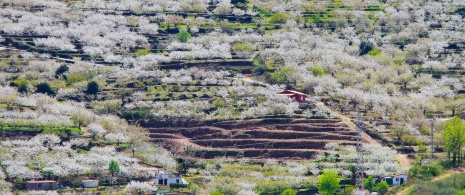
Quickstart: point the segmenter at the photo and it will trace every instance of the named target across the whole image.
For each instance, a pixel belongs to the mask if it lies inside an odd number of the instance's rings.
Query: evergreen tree
[[[64,64],[60,66],[55,72],[55,77],[58,78],[64,74],[65,73],[69,71],[69,67],[66,65]]]
[[[100,89],[99,90],[99,85],[96,81],[92,81],[88,83],[87,88],[87,94],[96,94],[98,93]]]
[[[109,173],[110,171],[111,175],[115,175],[120,172],[120,167],[117,161],[113,160],[112,160],[109,165]]]
[[[176,39],[184,43],[188,41],[191,37],[190,33],[189,32],[185,30],[181,30],[175,37],[176,37]]]
[[[52,89],[50,85],[48,83],[44,82],[43,83],[39,83],[37,86],[36,94],[37,93],[41,93],[50,95],[54,95],[55,93]]]

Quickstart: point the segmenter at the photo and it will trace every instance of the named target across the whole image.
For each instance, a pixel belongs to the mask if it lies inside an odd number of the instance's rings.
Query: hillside
[[[329,0],[183,0],[2,0],[0,6],[0,190],[6,193],[35,194],[25,189],[28,180],[55,180],[64,187],[55,193],[82,193],[81,182],[93,178],[102,184],[101,188],[86,190],[112,194],[134,193],[136,189],[148,194],[157,189],[180,193],[203,194],[310,194],[316,193],[341,194],[361,187],[361,175],[377,178],[376,187],[368,185],[368,190],[386,193],[383,177],[409,174],[407,185],[424,186],[414,182],[439,175],[446,169],[462,166],[465,135],[463,122],[464,100],[463,82],[465,73],[464,32],[465,3],[461,1]],[[190,185],[170,186],[153,185],[154,168],[184,175]],[[326,174],[342,178],[333,191],[319,186]],[[362,145],[357,147],[357,130],[355,123],[359,116],[363,128]],[[306,95],[306,100],[280,94],[285,90],[294,90]],[[109,163],[117,163],[122,170],[110,171]],[[134,167],[153,171],[139,173]],[[411,193],[421,193],[422,189],[415,188]]]

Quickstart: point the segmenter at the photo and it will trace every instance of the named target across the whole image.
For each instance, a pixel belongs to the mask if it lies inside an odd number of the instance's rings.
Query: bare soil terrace
[[[209,159],[223,156],[237,158],[245,157],[258,160],[259,159],[273,158],[291,160],[299,160],[312,159],[320,152],[325,151],[324,147],[326,143],[335,142],[342,144],[355,145],[357,133],[353,130],[344,122],[318,120],[314,122],[291,122],[287,124],[236,124],[232,123],[212,125],[197,127],[165,127],[147,128],[150,133],[150,137],[152,141],[160,144],[179,155],[189,155],[196,158],[204,158]]]

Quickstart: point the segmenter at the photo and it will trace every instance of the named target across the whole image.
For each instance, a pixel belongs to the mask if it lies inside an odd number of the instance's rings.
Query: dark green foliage
[[[372,50],[373,50],[373,46],[372,43],[366,41],[362,41],[359,47],[360,48],[359,53],[359,55],[364,55],[366,54]]]
[[[175,183],[171,183],[169,184],[170,188],[185,188],[189,187],[189,184]]]
[[[457,14],[462,16],[463,19],[465,16],[465,8],[463,7],[459,8],[454,12]]]
[[[145,107],[140,107],[138,108],[131,109],[129,110],[125,110],[121,113],[121,117],[129,121],[137,121],[141,120],[141,121],[149,119],[151,119],[153,115],[149,108]]]
[[[260,75],[264,74],[267,70],[266,66],[262,65],[259,65],[254,68],[254,73]]]
[[[55,77],[58,78],[64,74],[65,73],[69,71],[69,67],[66,65],[64,64],[60,66],[55,72]]]
[[[27,80],[25,79],[19,79],[15,81],[14,82],[17,87],[18,85],[18,92],[23,93],[27,93],[29,92],[28,85],[29,85]]]
[[[349,165],[348,169],[351,173],[352,174],[351,177],[351,184],[355,185],[356,183],[356,175],[357,167],[354,165]]]
[[[286,14],[282,13],[278,13],[276,14],[275,14],[269,18],[269,22],[275,24],[283,24],[287,22],[288,18],[288,16]]]
[[[187,30],[183,30],[181,31],[174,37],[178,40],[184,43],[188,41],[191,37],[191,35]]]
[[[100,88],[98,83],[96,81],[92,81],[88,83],[87,88],[87,94],[96,94],[98,93],[100,89],[98,88]]]
[[[113,175],[114,175],[120,172],[120,167],[117,161],[113,160],[109,163],[109,172]]]
[[[43,83],[39,83],[37,86],[36,94],[37,93],[41,93],[50,95],[54,95],[55,93],[52,89],[50,85],[48,83],[44,82]]]

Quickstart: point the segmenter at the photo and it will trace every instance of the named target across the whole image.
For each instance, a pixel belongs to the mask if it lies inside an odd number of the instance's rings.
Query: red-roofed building
[[[26,189],[29,190],[56,190],[57,188],[57,182],[52,180],[34,180],[30,181],[26,181]]]
[[[278,95],[285,95],[291,97],[289,98],[294,98],[297,102],[302,103],[306,102],[305,101],[306,95],[303,93],[297,91],[291,90],[285,90],[283,91],[278,93]]]

